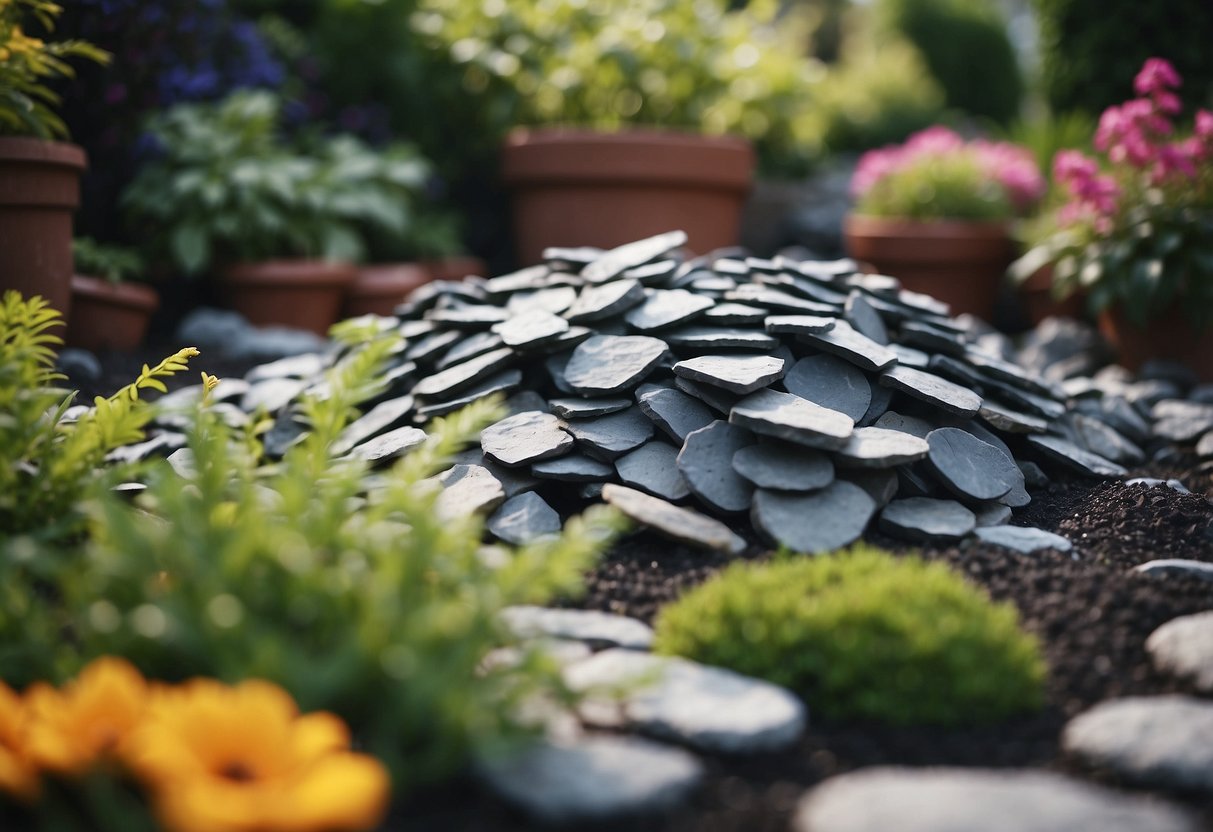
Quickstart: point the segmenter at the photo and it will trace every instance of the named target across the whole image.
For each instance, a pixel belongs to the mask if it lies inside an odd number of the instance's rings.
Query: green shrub
[[[880,0],[877,11],[884,25],[906,37],[921,52],[932,75],[942,85],[947,106],[977,116],[986,117],[1000,124],[1007,124],[1019,114],[1023,83],[1014,48],[1007,34],[1007,23],[994,3],[984,0]]]
[[[1186,81],[1181,94],[1187,106],[1209,106],[1213,99],[1213,48],[1209,48],[1213,31],[1213,4],[1205,0],[1168,0],[1164,2],[1142,2],[1138,0],[1032,0],[1040,31],[1042,86],[1055,111],[1081,110],[1095,117],[1107,107],[1122,102],[1144,60],[1153,57],[1166,58]]]
[[[761,677],[796,691],[813,707],[831,718],[867,718],[899,723],[962,723],[995,719],[1041,705],[1044,665],[1036,639],[1020,631],[1013,606],[995,603],[943,564],[929,564],[912,557],[899,559],[872,548],[858,546],[835,555],[812,558],[796,556],[765,563],[736,563],[661,611],[656,622],[655,650]]]
[[[115,284],[140,279],[145,272],[145,263],[136,249],[120,246],[103,244],[90,237],[78,237],[73,240],[73,260],[76,273],[103,279]]]

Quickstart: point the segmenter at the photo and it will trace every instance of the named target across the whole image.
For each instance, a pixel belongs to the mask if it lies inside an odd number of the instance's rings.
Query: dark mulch
[[[1169,489],[1062,478],[1034,494],[1033,504],[1017,513],[1014,522],[1060,532],[1076,543],[1073,554],[1047,553],[1025,556],[986,546],[926,546],[922,556],[949,563],[999,599],[1015,603],[1026,628],[1041,639],[1049,665],[1046,707],[1039,713],[992,725],[953,729],[834,723],[816,717],[800,742],[785,752],[740,758],[706,756],[707,782],[689,805],[666,817],[631,820],[614,828],[692,832],[786,830],[796,800],[810,786],[830,776],[873,764],[995,766],[1034,766],[1077,772],[1058,750],[1059,734],[1067,719],[1101,700],[1128,695],[1194,691],[1187,684],[1155,674],[1144,651],[1144,640],[1159,625],[1174,617],[1213,608],[1213,585],[1184,577],[1150,578],[1129,573],[1131,566],[1155,558],[1189,558],[1213,562],[1213,508],[1204,496],[1213,496],[1213,471],[1198,471],[1194,459],[1179,454],[1166,464],[1148,466],[1134,475],[1180,478],[1198,494],[1183,495]],[[729,561],[640,532],[620,541],[588,577],[586,595],[570,604],[652,620],[663,605],[720,570]],[[416,797],[395,814],[401,829],[477,832],[530,829],[529,822],[470,781],[458,781]],[[107,375],[98,391],[112,390],[137,372],[144,358],[112,356],[105,361]],[[1213,829],[1213,798],[1170,795],[1200,811]],[[906,545],[873,533],[870,541],[904,553]],[[765,556],[743,520],[739,524],[753,543],[745,557]],[[209,362],[198,366],[212,372],[226,370]],[[1103,779],[1102,773],[1082,772]]]

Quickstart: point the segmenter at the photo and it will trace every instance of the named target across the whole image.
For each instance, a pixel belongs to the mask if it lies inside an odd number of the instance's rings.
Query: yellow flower
[[[63,775],[81,775],[99,761],[110,757],[143,715],[148,698],[148,685],[138,671],[126,660],[114,657],[102,657],[92,662],[72,681],[57,690],[45,683],[35,683],[26,691],[25,698],[29,714],[28,753],[41,768]]]
[[[123,754],[128,766],[150,790],[159,820],[171,832],[342,832],[372,828],[382,819],[389,797],[389,780],[384,766],[372,757],[349,752],[349,731],[340,719],[324,711],[301,716],[292,698],[280,688],[265,681],[248,681],[230,687],[213,680],[200,679],[157,692],[145,721],[130,737]]]
[[[40,789],[39,777],[36,766],[29,758],[26,746],[27,709],[21,698],[4,683],[0,681],[0,791],[23,801],[31,801],[38,796]]]

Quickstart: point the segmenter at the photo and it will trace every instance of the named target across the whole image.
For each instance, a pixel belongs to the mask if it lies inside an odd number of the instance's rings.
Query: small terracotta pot
[[[1007,222],[916,221],[851,214],[846,218],[844,230],[847,247],[852,257],[870,264],[881,273],[898,278],[907,289],[930,295],[949,304],[953,314],[967,312],[988,321],[992,321],[1000,287],[1016,251]]]
[[[1038,269],[1019,285],[1018,292],[1025,314],[1033,326],[1039,325],[1047,317],[1066,317],[1076,319],[1085,318],[1085,294],[1076,292],[1059,301],[1052,295],[1053,277],[1053,269],[1051,264]]]
[[[505,184],[511,190],[517,255],[523,263],[537,263],[547,246],[593,246],[607,248],[677,228],[687,231],[689,248],[699,253],[738,244],[741,211],[751,185],[755,163],[753,147],[743,139],[657,131],[628,131],[612,134],[580,130],[540,129],[514,131],[506,140],[501,169]]]
[[[79,204],[79,178],[86,165],[86,156],[82,148],[71,144],[20,137],[0,137],[0,290],[15,289],[25,296],[40,295],[70,320],[71,298],[73,213]]]
[[[64,342],[69,346],[84,348],[95,352],[105,350],[132,351],[143,342],[152,315],[159,306],[159,297],[155,290],[145,285],[130,283],[113,283],[100,278],[82,275],[72,275],[71,282],[73,311]]]
[[[466,255],[455,255],[423,261],[423,265],[430,270],[434,280],[460,281],[469,276],[488,277],[487,266],[484,261],[477,257]]]
[[[228,265],[220,274],[220,283],[227,303],[253,324],[259,326],[276,325],[309,330],[324,335],[338,319],[346,291],[357,275],[356,267],[348,263],[303,259],[284,259]]]
[[[1213,329],[1197,333],[1183,314],[1181,305],[1177,303],[1161,315],[1154,318],[1142,329],[1128,320],[1119,306],[1108,307],[1098,315],[1099,331],[1117,352],[1119,363],[1134,371],[1149,359],[1162,359],[1181,362],[1194,370],[1202,381],[1213,381]]]
[[[342,309],[342,316],[347,318],[370,314],[390,316],[407,295],[420,286],[434,279],[431,271],[425,265],[417,263],[392,263],[388,264],[367,264],[359,267],[354,282],[349,286]]]

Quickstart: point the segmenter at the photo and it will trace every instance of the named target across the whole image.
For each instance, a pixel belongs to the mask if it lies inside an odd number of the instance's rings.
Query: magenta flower
[[[1181,78],[1172,65],[1163,58],[1151,58],[1146,61],[1134,80],[1134,88],[1136,93],[1142,96],[1151,95],[1158,92],[1163,92],[1168,88],[1178,88],[1181,84]]]

